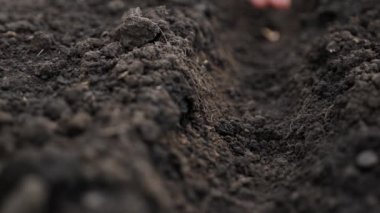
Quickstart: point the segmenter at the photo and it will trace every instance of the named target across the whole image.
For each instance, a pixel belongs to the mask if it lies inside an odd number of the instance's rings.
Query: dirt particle
[[[29,21],[23,20],[19,20],[21,21],[17,21],[9,23],[5,25],[7,29],[7,30],[17,32],[31,32],[35,31],[35,26],[31,23]]]
[[[359,174],[359,172],[355,166],[351,165],[347,167],[346,167],[343,172],[343,174],[346,178],[350,178],[357,177]]]
[[[110,58],[114,58],[118,56],[118,55],[122,53],[122,47],[119,42],[113,42],[109,44],[108,44],[104,47],[101,50],[102,54]]]
[[[127,83],[129,80],[129,75],[136,75],[143,74],[145,66],[144,65],[141,61],[133,61],[133,62],[129,64],[125,60],[121,59],[116,65],[114,69],[114,72],[118,73],[118,78],[120,79],[124,79]]]
[[[12,123],[13,119],[13,116],[10,114],[6,112],[2,111],[0,111],[0,125]]]
[[[117,160],[109,158],[110,159],[105,159],[101,161],[98,163],[100,171],[102,177],[105,181],[110,183],[115,182],[121,183],[123,182],[127,182],[131,179],[131,175],[125,172],[124,168],[123,170],[123,165],[120,164]]]
[[[45,61],[47,62],[41,62],[35,65],[34,75],[39,78],[43,80],[47,80],[55,76],[59,73],[59,69],[56,69],[55,65],[54,63],[50,61]]]
[[[26,118],[25,123],[21,129],[19,130],[19,134],[20,138],[24,141],[30,142],[37,145],[40,145],[44,143],[49,140],[49,139],[53,134],[56,129],[57,125],[53,122],[43,117],[28,117],[30,118]]]
[[[365,199],[369,206],[370,205],[372,207],[374,207],[378,205],[379,204],[379,200],[377,196],[373,195],[368,195]]]
[[[87,39],[77,42],[74,48],[73,52],[78,54],[81,55],[82,55],[89,51],[100,47],[103,45],[103,41],[97,38],[87,38]]]
[[[120,42],[123,46],[125,48],[130,50],[136,47],[140,47],[148,43],[153,41],[157,37],[160,32],[159,26],[148,18],[132,15],[130,15],[124,19],[122,24],[117,27],[113,34],[114,39]]]
[[[263,116],[259,115],[255,115],[251,120],[252,124],[256,127],[260,127],[264,126],[266,122],[266,118]]]
[[[376,87],[380,88],[380,73],[376,74],[372,77],[372,79],[373,83],[377,86]]]
[[[122,11],[125,7],[126,6],[124,2],[119,0],[112,0],[114,1],[110,1],[107,5],[107,8],[112,12],[117,12]]]
[[[357,159],[356,157],[356,162],[357,166],[361,168],[366,169],[372,168],[377,165],[379,160],[378,157],[377,153],[371,150],[367,150],[358,154]]]
[[[378,67],[379,69],[380,65],[380,59],[374,59],[370,62],[376,64]]]
[[[127,61],[122,59],[123,60],[119,60],[116,64],[113,70],[114,72],[118,73],[122,72],[127,71],[127,70],[129,66],[128,62]]]
[[[158,140],[159,136],[161,135],[160,130],[160,129],[157,124],[151,121],[145,121],[145,122],[141,124],[138,128],[138,132],[140,133],[141,137],[143,140],[152,142],[153,141]]]
[[[9,15],[7,13],[1,12],[0,13],[0,23],[7,23],[5,22],[9,21]]]
[[[46,50],[51,49],[54,44],[54,39],[53,35],[45,32],[39,31],[40,32],[36,32],[33,36],[31,42],[34,47],[37,51],[42,50],[40,49]]]
[[[89,114],[85,112],[79,112],[72,117],[67,119],[64,125],[65,127],[65,129],[68,135],[74,136],[79,134],[86,130],[87,128],[90,124],[92,119],[91,118]]]
[[[328,43],[326,47],[326,50],[330,53],[337,53],[335,52],[339,51],[339,47],[337,43],[334,41],[332,41]]]
[[[82,200],[83,205],[87,208],[91,210],[95,210],[99,208],[104,205],[107,201],[106,199],[101,193],[97,192],[90,192],[86,194],[85,194]]]
[[[62,115],[67,112],[68,114],[70,111],[69,107],[66,102],[66,101],[61,98],[57,99],[52,99],[48,100],[44,106],[44,111],[45,115],[52,119],[52,120],[56,120],[60,118],[61,118]]]
[[[98,60],[101,56],[101,52],[99,51],[89,51],[85,53],[83,57],[83,60],[88,61],[94,61]]]
[[[66,88],[63,92],[63,96],[64,96],[66,101],[70,104],[77,103],[75,102],[80,102],[83,98],[85,93],[88,89],[88,82],[84,82],[76,84],[75,83],[72,87]]]
[[[8,32],[4,33],[4,36],[11,38],[12,38],[12,39],[17,37],[18,35],[16,32],[12,31],[6,31]]]
[[[142,11],[140,7],[135,7],[137,8],[132,8],[128,10],[128,11],[123,14],[122,19],[123,20],[127,19],[129,17],[141,17],[143,16]]]

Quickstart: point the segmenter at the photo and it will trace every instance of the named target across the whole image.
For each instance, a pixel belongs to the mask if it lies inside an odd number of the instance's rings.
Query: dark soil
[[[326,212],[343,213],[380,212],[380,5],[377,0],[298,0],[291,11],[256,11],[245,0],[111,0],[0,0],[0,213],[98,213],[199,212],[322,213]]]

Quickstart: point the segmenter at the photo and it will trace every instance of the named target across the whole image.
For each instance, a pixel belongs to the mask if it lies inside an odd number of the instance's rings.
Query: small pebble
[[[280,32],[267,28],[263,28],[262,30],[262,34],[266,40],[267,39],[270,42],[277,42],[281,39],[281,35]]]
[[[378,157],[377,153],[371,150],[367,150],[360,153],[359,154],[356,159],[356,163],[358,167],[366,169],[371,168],[372,168],[377,165],[379,160]]]

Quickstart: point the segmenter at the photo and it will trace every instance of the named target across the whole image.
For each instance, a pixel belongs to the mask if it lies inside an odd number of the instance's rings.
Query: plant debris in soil
[[[212,0],[89,0],[75,1],[53,0],[0,0],[0,142],[0,213],[75,213],[222,212],[261,212],[265,213],[322,212],[360,213],[380,211],[380,7],[376,0],[325,0],[295,1],[291,11],[258,11],[250,7],[248,1]]]

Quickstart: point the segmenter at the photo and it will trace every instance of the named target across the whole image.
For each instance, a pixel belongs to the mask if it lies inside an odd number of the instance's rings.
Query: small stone
[[[360,153],[359,154],[356,159],[356,163],[358,167],[365,169],[373,168],[373,167],[377,165],[379,160],[378,157],[377,153],[371,150],[367,150]]]
[[[262,34],[266,40],[268,40],[270,42],[277,42],[281,39],[281,35],[280,32],[267,28],[263,28],[262,30]]]
[[[158,25],[149,19],[144,17],[136,16],[132,15],[125,18],[122,24],[118,26],[115,30],[113,34],[114,39],[118,41],[122,44],[124,48],[128,49],[132,49],[136,47],[140,47],[148,43],[153,41],[157,37],[160,32],[160,29]]]
[[[3,206],[0,212],[5,213],[28,213],[43,212],[45,207],[48,196],[47,188],[41,179],[37,177],[29,176],[31,177],[26,177],[11,195],[5,201]]]

